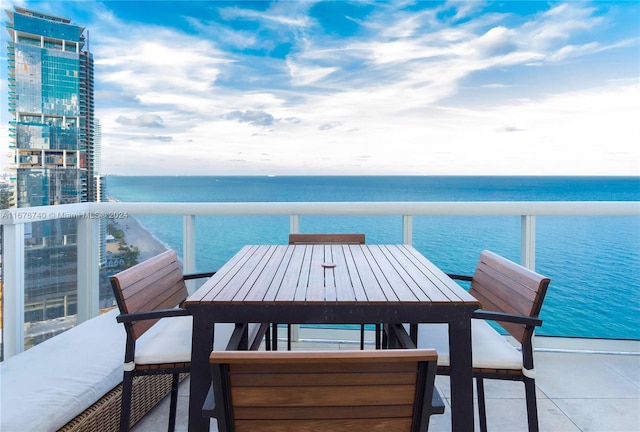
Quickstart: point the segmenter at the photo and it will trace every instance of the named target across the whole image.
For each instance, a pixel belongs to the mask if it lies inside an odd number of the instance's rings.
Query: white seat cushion
[[[474,368],[488,368],[518,370],[522,370],[523,364],[521,352],[506,341],[504,337],[500,334],[485,321],[480,319],[472,319],[472,355]],[[438,354],[438,366],[450,366],[448,324],[420,324],[418,331],[418,348],[435,348]]]
[[[122,364],[126,339],[124,327],[116,321],[117,309],[82,323],[69,330],[0,363],[0,430],[4,432],[52,432],[56,431],[94,403],[122,381]]]
[[[155,325],[139,338],[136,343],[135,364],[155,364],[191,361],[192,323],[192,316],[180,316],[160,319]],[[225,350],[236,325],[229,323],[215,324],[214,350]]]
[[[156,364],[178,362],[190,362],[191,350],[192,318],[189,316],[162,318],[136,341],[135,364]]]

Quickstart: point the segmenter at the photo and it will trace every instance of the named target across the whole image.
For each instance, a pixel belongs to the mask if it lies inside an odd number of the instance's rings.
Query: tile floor
[[[537,337],[535,357],[537,376],[539,425],[542,432],[640,432],[640,341],[616,341]],[[523,383],[485,380],[485,391],[487,402],[488,429],[492,432],[518,432],[527,430],[526,411]],[[353,342],[355,332],[327,330],[300,329],[301,341],[295,349],[357,349]],[[168,415],[168,398],[167,397],[133,428],[132,432],[157,432],[166,430]],[[188,394],[188,378],[180,387],[176,432],[187,432]],[[450,410],[447,398],[445,414],[432,417],[429,430],[435,432],[451,431]],[[449,398],[448,377],[437,377],[436,384],[443,397]],[[218,431],[214,420],[210,431]]]

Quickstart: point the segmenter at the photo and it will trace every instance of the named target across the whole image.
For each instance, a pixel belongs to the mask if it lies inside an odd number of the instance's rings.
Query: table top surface
[[[252,304],[292,305],[365,304],[413,304],[420,303],[479,306],[478,301],[410,245],[369,245],[339,244],[315,245],[249,245],[244,247],[193,294],[186,300],[185,305],[227,304],[231,305]]]

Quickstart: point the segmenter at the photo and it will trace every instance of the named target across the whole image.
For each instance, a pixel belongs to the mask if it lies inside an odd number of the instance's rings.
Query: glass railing
[[[446,272],[472,274],[480,250],[489,249],[549,276],[552,280],[542,313],[544,324],[537,333],[543,335],[624,339],[640,339],[636,322],[640,309],[640,202],[405,202],[273,203],[89,203],[7,210],[2,210],[2,336],[3,358],[8,358],[115,305],[108,281],[109,276],[157,252],[158,244],[175,249],[182,258],[185,272],[216,270],[245,244],[285,243],[289,232],[365,232],[369,244],[401,243],[411,244]],[[147,247],[150,240],[156,249]]]

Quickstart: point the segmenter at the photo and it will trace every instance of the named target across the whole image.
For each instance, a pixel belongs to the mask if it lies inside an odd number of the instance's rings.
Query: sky
[[[113,175],[640,175],[640,1],[279,1],[2,1],[2,8],[21,7],[65,17],[88,30],[89,50],[94,54],[96,115],[102,126],[102,172]],[[8,137],[6,31],[2,30],[2,137]],[[2,168],[7,168],[7,157],[1,157]]]

